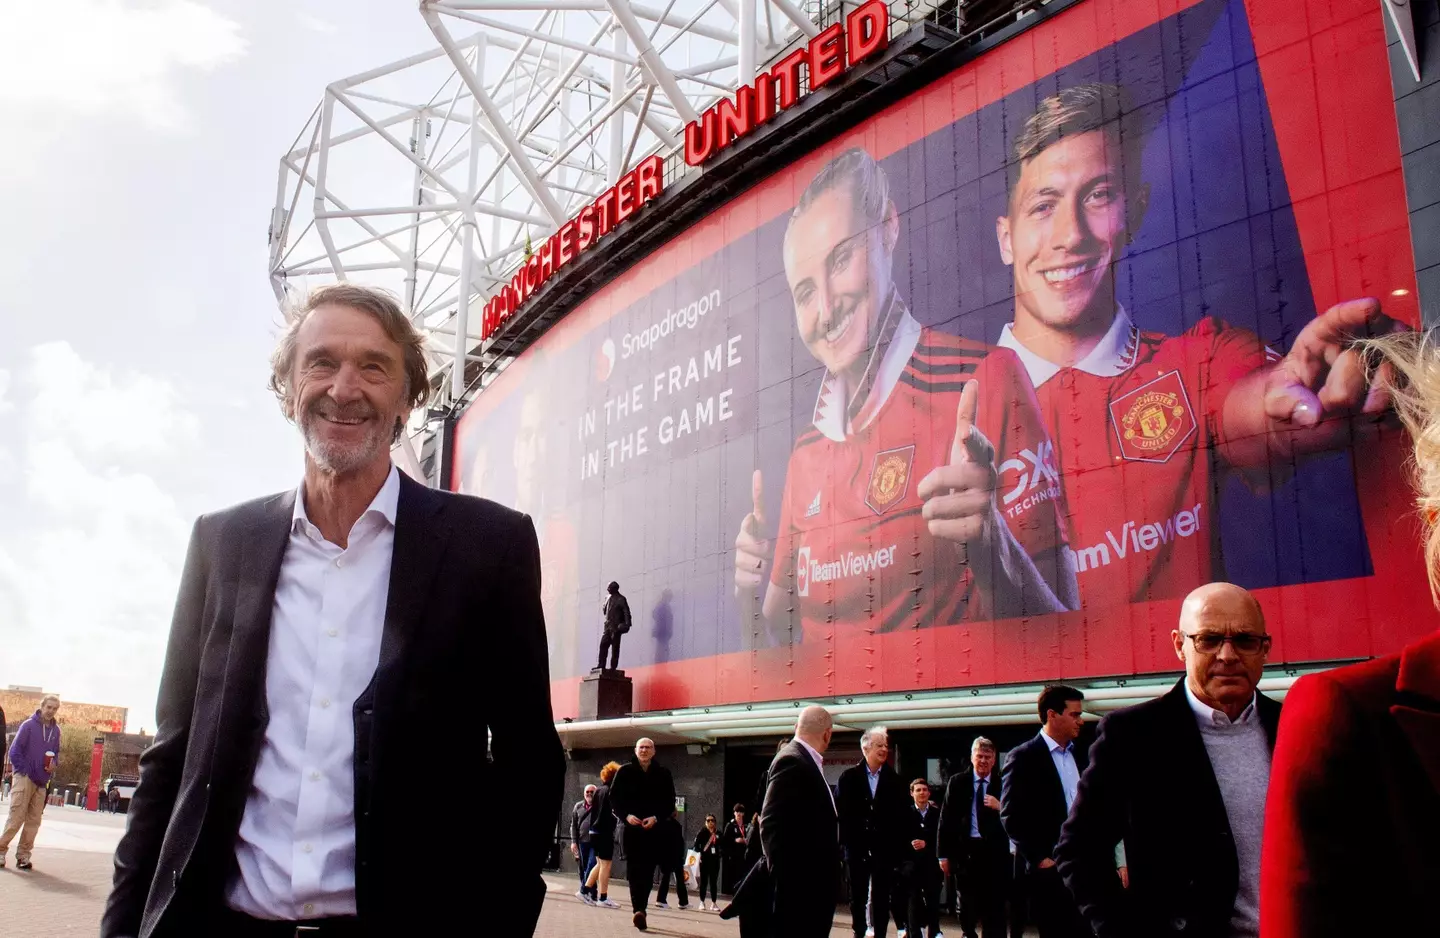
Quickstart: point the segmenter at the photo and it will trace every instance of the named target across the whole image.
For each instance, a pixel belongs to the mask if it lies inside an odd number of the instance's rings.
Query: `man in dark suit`
[[[634,759],[618,771],[611,786],[611,796],[615,815],[622,824],[622,835],[632,907],[632,922],[641,932],[647,929],[647,908],[656,869],[664,860],[670,839],[668,820],[676,814],[674,779],[669,770],[655,761],[655,744],[650,738],[641,738],[636,743]]]
[[[720,841],[723,860],[722,891],[731,895],[748,868],[745,858],[749,838],[744,804],[736,803],[733,808],[733,819],[726,822],[722,831]]]
[[[1000,820],[1002,782],[995,768],[997,751],[992,741],[982,735],[972,742],[971,770],[954,775],[949,779],[939,821],[938,835],[940,868],[945,875],[955,875],[959,884],[961,925],[964,938],[976,938],[978,924],[986,938],[1004,938],[1006,926],[1005,904],[1010,884],[1010,865],[1009,842]]]
[[[1092,932],[1101,938],[1256,938],[1259,928],[1259,870],[1265,794],[1281,705],[1256,691],[1269,645],[1260,604],[1244,588],[1214,582],[1194,590],[1184,602],[1173,641],[1187,673],[1169,693],[1158,699],[1110,713],[1102,722],[1055,856],[1062,874]],[[1128,889],[1117,876],[1113,864],[1115,845],[1123,840],[1129,871]]]
[[[257,938],[305,930],[307,938],[442,932],[470,916],[474,881],[505,897],[512,934],[531,935],[545,894],[540,872],[555,831],[565,763],[552,720],[536,534],[529,518],[487,501],[428,489],[394,470],[389,450],[412,408],[424,405],[429,388],[423,339],[388,293],[344,283],[321,288],[296,312],[273,358],[272,387],[305,440],[305,473],[299,489],[199,518],[189,545],[158,695],[156,739],[144,755],[101,927],[102,938]],[[491,740],[469,771],[482,799],[502,799],[519,778],[539,810],[486,813],[482,834],[505,849],[478,851],[470,865],[430,862],[453,848],[454,826],[425,824],[417,814],[423,783],[455,742],[450,723],[436,715],[465,712]]]
[[[836,881],[840,858],[835,801],[823,773],[823,754],[829,745],[834,721],[824,707],[805,707],[798,718],[794,740],[782,748],[771,765],[759,824],[760,835],[773,889],[773,934],[778,938],[828,938],[834,920]]]
[[[864,938],[867,929],[866,912],[868,896],[871,922],[876,938],[885,938],[890,917],[890,905],[896,868],[902,856],[902,829],[908,826],[907,812],[910,802],[905,785],[887,763],[889,752],[888,733],[882,725],[864,731],[861,738],[862,760],[842,773],[837,783],[840,836],[850,885],[852,925],[855,938]]]
[[[1287,694],[1274,755],[1266,813],[1262,866],[1262,938],[1345,938],[1358,934],[1401,935],[1414,928],[1415,915],[1440,893],[1440,650],[1440,631],[1388,657],[1300,678]],[[1356,767],[1364,767],[1363,791],[1356,791]]]
[[[900,863],[897,871],[906,900],[904,920],[908,938],[936,938],[940,935],[939,916],[939,900],[940,871],[937,860],[938,830],[942,811],[930,802],[930,788],[926,779],[915,779],[909,786],[912,803],[907,812],[901,835],[903,843]]]
[[[1055,848],[1084,768],[1084,754],[1074,746],[1083,725],[1082,704],[1083,694],[1073,687],[1054,685],[1046,687],[1039,696],[1038,710],[1043,726],[1037,735],[1009,752],[1002,771],[1001,824],[1024,861],[1027,897],[1042,938],[1075,938],[1086,935],[1085,928],[1056,868]]]

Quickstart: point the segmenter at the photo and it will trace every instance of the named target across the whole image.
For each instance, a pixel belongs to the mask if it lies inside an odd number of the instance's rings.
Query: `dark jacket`
[[[1162,698],[1113,712],[1102,720],[1069,819],[1065,822],[1055,859],[1081,913],[1100,938],[1159,938],[1184,935],[1188,938],[1220,938],[1227,936],[1239,880],[1238,862],[1224,802],[1182,680]],[[1273,749],[1281,704],[1257,694],[1256,712]],[[1115,845],[1124,839],[1130,888],[1124,889],[1115,873]]]
[[[940,816],[938,833],[939,857],[960,862],[967,857],[967,846],[971,833],[971,822],[975,804],[975,772],[971,769],[950,777],[946,785],[944,801]],[[999,810],[982,805],[979,809],[979,832],[984,843],[998,853],[1008,853],[1009,840],[1001,823]],[[992,768],[984,792],[999,799],[1003,793],[1000,772]]]
[[[1414,929],[1415,916],[1440,895],[1440,645],[1440,633],[1434,633],[1392,656],[1300,678],[1287,693],[1271,768],[1262,859],[1261,938],[1348,938],[1357,934],[1398,935]]]
[[[1064,789],[1043,733],[1037,734],[1007,754],[1002,772],[1001,821],[1007,837],[1015,842],[1017,853],[1032,869],[1044,859],[1053,859],[1061,828],[1067,817]],[[1087,763],[1086,754],[1077,743],[1073,751],[1079,772],[1084,773]]]
[[[610,787],[610,797],[614,814],[623,826],[629,815],[643,820],[654,816],[659,822],[669,818],[676,812],[674,783],[671,773],[656,759],[652,759],[649,770],[644,769],[636,759],[621,767],[612,780]]]
[[[734,821],[733,818],[726,822],[721,831],[720,843],[725,856],[738,858],[743,857],[748,841],[745,831]],[[736,843],[737,838],[746,841],[746,843]]]
[[[792,741],[782,749],[771,764],[759,827],[774,893],[773,906],[775,932],[788,938],[815,938],[829,935],[835,909],[835,890],[840,857],[836,814],[823,772],[800,741]]]
[[[374,934],[442,932],[467,914],[476,881],[504,896],[516,935],[532,933],[546,892],[540,872],[554,838],[566,761],[553,725],[537,539],[530,518],[486,500],[429,489],[401,474],[383,638],[374,679],[353,706],[357,902],[360,918]],[[266,729],[265,674],[275,589],[292,525],[294,491],[201,517],[194,528],[179,589],[157,702],[158,733],[141,760],[141,779],[129,808],[127,829],[116,850],[114,884],[101,924],[101,938],[169,938],[204,934],[236,867],[234,844]],[[524,778],[527,801],[546,808],[475,814],[472,834],[508,848],[477,851],[471,864],[434,865],[414,858],[445,854],[468,822],[416,825],[416,775],[455,746],[453,727],[434,714],[463,712],[490,741],[491,758],[471,759],[468,775],[481,803],[499,803]]]
[[[591,835],[591,829],[595,808],[594,795],[588,805],[583,799],[575,803],[572,809],[571,826],[571,834],[572,842],[578,844],[589,844]]]
[[[937,857],[938,829],[941,817],[941,808],[932,801],[928,806],[926,813],[922,816],[912,801],[904,816],[900,834],[900,838],[903,844],[902,862],[914,862],[922,864],[928,869],[937,867]],[[915,840],[924,840],[924,846],[919,851],[915,850],[911,842]]]
[[[593,807],[590,824],[590,841],[592,845],[599,844],[610,845],[614,842],[617,823],[614,813],[610,785],[603,783],[598,786],[593,799]]]
[[[839,814],[840,840],[848,859],[872,855],[885,861],[896,861],[908,851],[908,838],[901,837],[901,828],[907,824],[906,810],[913,805],[905,785],[888,763],[881,766],[874,797],[870,793],[867,764],[863,761],[847,769],[839,777],[836,801]]]
[[[724,846],[724,838],[722,833],[718,828],[714,833],[714,844],[710,843],[711,832],[703,825],[697,833],[691,848],[702,855],[702,859],[718,861]]]

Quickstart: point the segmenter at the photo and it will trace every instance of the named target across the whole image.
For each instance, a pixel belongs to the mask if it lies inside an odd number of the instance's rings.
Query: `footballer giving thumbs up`
[[[737,592],[757,589],[764,581],[767,567],[773,553],[773,545],[764,513],[763,482],[762,472],[756,469],[752,477],[752,512],[745,517],[735,541],[735,583]]]
[[[956,427],[950,450],[948,463],[933,470],[920,482],[917,493],[924,502],[923,515],[932,536],[967,544],[989,545],[1001,523],[995,500],[997,477],[994,446],[976,426],[980,390],[978,381],[970,380],[964,385],[957,408]]]

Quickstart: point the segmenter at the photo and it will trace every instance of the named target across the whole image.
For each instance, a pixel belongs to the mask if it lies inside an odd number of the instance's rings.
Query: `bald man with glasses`
[[[1060,871],[1081,912],[1098,938],[1185,936],[1189,938],[1255,938],[1258,934],[1259,861],[1265,798],[1281,705],[1257,691],[1270,645],[1261,606],[1248,591],[1228,583],[1210,583],[1195,590],[1185,599],[1172,640],[1186,675],[1162,698],[1113,712],[1102,721],[1055,854]],[[1115,869],[1115,846],[1124,842],[1129,882],[1125,887]]]

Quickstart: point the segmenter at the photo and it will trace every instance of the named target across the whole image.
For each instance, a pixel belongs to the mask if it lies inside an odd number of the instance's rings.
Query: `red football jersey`
[[[1051,448],[1030,384],[1014,353],[917,326],[896,335],[897,353],[897,376],[887,390],[883,378],[874,392],[884,399],[865,409],[872,415],[862,428],[829,435],[813,425],[797,440],[788,462],[771,584],[791,592],[806,641],[829,640],[836,629],[863,628],[877,631],[975,621],[989,615],[959,544],[930,536],[916,487],[931,470],[949,462],[961,393],[967,380],[979,381],[978,428],[996,447],[996,464],[1002,468],[998,498],[1018,488],[1017,479],[1024,474],[1023,490],[1001,509],[1021,546],[1032,555],[1066,546],[1058,479]]]
[[[1036,391],[1055,445],[1068,514],[1066,518],[1084,608],[1095,610],[1119,604],[1178,597],[1211,580],[1217,568],[1218,528],[1213,497],[1221,460],[1215,445],[1223,438],[1222,411],[1226,397],[1237,382],[1274,358],[1255,334],[1208,317],[1179,337],[1135,330],[1125,352],[1134,362],[1116,376],[1098,376],[1073,368],[1062,368]]]

